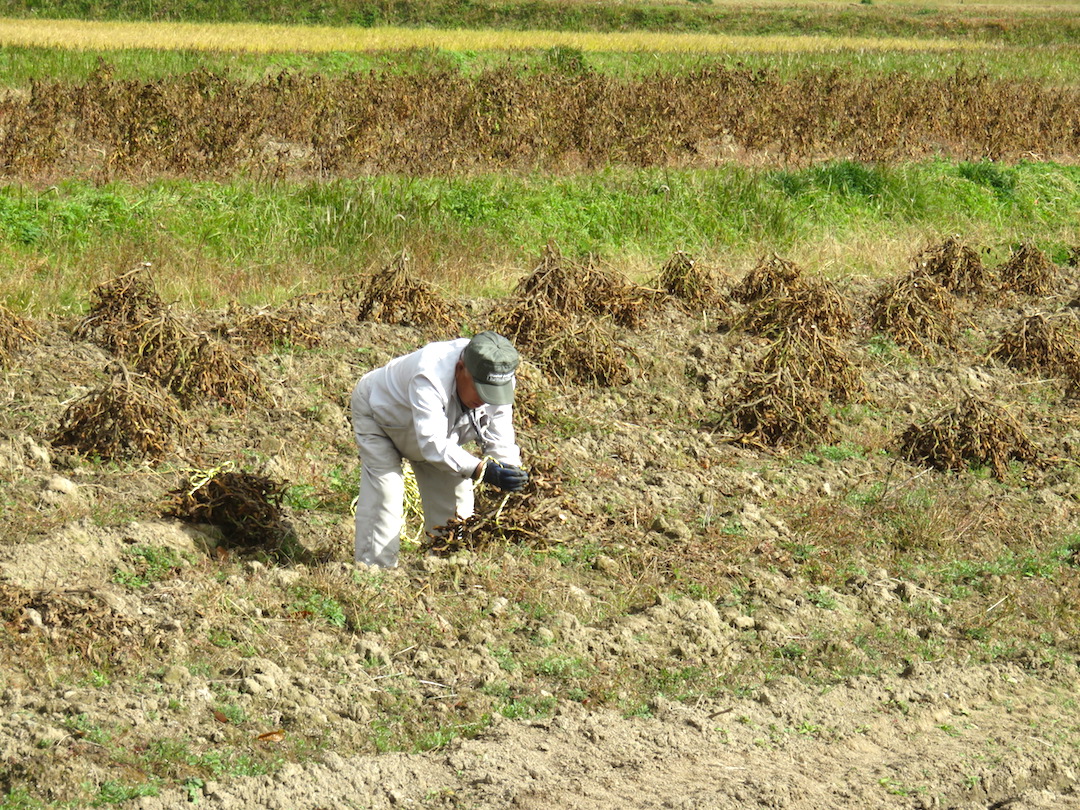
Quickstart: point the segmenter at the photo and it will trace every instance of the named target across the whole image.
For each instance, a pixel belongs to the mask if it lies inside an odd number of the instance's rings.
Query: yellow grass
[[[732,36],[699,34],[621,33],[582,33],[551,31],[442,30],[383,27],[377,28],[241,24],[114,22],[66,20],[30,20],[0,19],[0,46],[35,46],[88,50],[148,49],[265,52],[377,51],[430,48],[448,51],[508,50],[544,49],[559,46],[590,52],[711,53],[758,52],[802,52],[907,50],[911,51],[946,50],[987,45],[964,44],[944,39],[861,38],[857,37]]]

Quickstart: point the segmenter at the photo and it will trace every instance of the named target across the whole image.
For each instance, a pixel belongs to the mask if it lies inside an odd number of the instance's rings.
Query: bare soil
[[[630,383],[611,387],[568,384],[525,357],[519,412],[525,456],[549,472],[544,530],[439,557],[408,544],[399,569],[374,572],[352,564],[350,499],[357,465],[345,409],[350,389],[362,372],[439,335],[421,325],[359,322],[329,301],[318,309],[319,345],[252,349],[220,326],[227,313],[184,313],[194,330],[227,338],[259,374],[267,395],[242,411],[205,400],[184,406],[191,433],[164,460],[91,458],[51,442],[66,407],[110,378],[115,356],[76,334],[77,319],[34,323],[38,337],[15,351],[0,376],[0,615],[0,807],[91,806],[246,808],[938,808],[1080,808],[1077,468],[1073,461],[1080,434],[1066,376],[1013,369],[988,357],[1004,332],[1035,311],[1068,315],[1077,287],[1067,276],[1047,295],[957,299],[969,326],[954,345],[912,354],[867,330],[877,282],[851,281],[843,289],[858,324],[837,343],[866,384],[862,402],[828,405],[829,435],[770,446],[741,440],[723,421],[724,399],[773,340],[739,330],[739,310],[692,312],[659,304],[633,328],[605,326],[624,349]],[[971,396],[1005,407],[1038,450],[1037,462],[1010,460],[999,479],[988,463],[940,471],[901,457],[896,438]],[[220,528],[169,517],[169,496],[199,472],[228,466],[257,472],[289,486],[283,512],[294,536],[238,548]],[[462,301],[468,328],[483,328],[494,302]]]

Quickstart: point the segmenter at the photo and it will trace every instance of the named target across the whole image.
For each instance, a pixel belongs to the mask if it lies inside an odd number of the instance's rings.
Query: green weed
[[[420,734],[415,741],[413,750],[417,753],[443,748],[456,739],[470,739],[476,736],[491,724],[489,720],[484,720],[474,723],[458,724],[440,727],[434,730]]]
[[[593,667],[578,657],[565,655],[554,655],[539,661],[535,666],[536,674],[563,679],[575,679],[588,677],[593,671]]]
[[[54,806],[32,796],[25,787],[17,786],[12,788],[0,797],[0,810],[45,810]]]
[[[811,604],[822,609],[831,610],[836,609],[838,603],[835,597],[829,592],[823,589],[817,589],[807,592],[806,597],[807,601]]]
[[[136,784],[130,784],[115,780],[107,780],[99,786],[96,798],[92,801],[92,806],[101,806],[111,804],[119,804],[136,798],[148,796],[157,796],[160,790],[160,786],[157,780],[152,779],[145,782]]]
[[[139,545],[126,550],[124,554],[128,567],[117,569],[113,575],[113,582],[132,588],[142,588],[152,583],[173,578],[185,568],[193,564],[195,557],[191,554],[166,547]]]
[[[347,619],[345,610],[337,599],[311,586],[295,586],[292,590],[294,600],[291,607],[292,612],[301,616],[319,618],[334,627],[341,628],[346,626]]]
[[[532,696],[520,696],[501,705],[498,710],[501,715],[513,720],[522,720],[550,716],[556,707],[557,703],[557,698],[553,696],[536,697]]]

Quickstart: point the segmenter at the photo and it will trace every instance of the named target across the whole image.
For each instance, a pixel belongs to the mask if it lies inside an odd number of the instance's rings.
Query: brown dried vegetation
[[[1002,289],[1026,295],[1042,295],[1051,292],[1059,280],[1058,269],[1045,253],[1029,243],[1024,243],[1011,252],[1009,259],[999,268],[1000,285]]]
[[[564,258],[555,246],[548,244],[542,251],[540,262],[533,272],[518,282],[514,292],[523,299],[547,301],[556,310],[567,315],[586,315],[609,316],[617,325],[632,328],[640,326],[656,301],[656,292],[638,286],[620,274],[601,270],[589,264],[576,263]]]
[[[120,670],[143,643],[139,625],[116,610],[91,590],[32,590],[9,583],[0,582],[0,620],[6,630],[5,639],[7,643],[15,642],[22,656],[37,645],[42,645],[53,656],[56,649],[74,650],[90,666]]]
[[[922,425],[911,424],[898,439],[898,451],[906,460],[944,471],[948,470],[961,471],[973,465],[988,465],[997,480],[1006,478],[1008,462],[1012,460],[1033,463],[1039,461],[1039,452],[1015,418],[999,406],[969,396],[956,407],[943,412]]]
[[[141,266],[100,284],[91,291],[88,315],[79,323],[74,332],[75,339],[91,341],[120,357],[128,359],[144,355],[148,350],[141,332],[149,322],[161,319],[167,308],[155,289],[147,264]],[[163,325],[149,329],[156,336],[167,330]],[[153,336],[149,342],[155,343]],[[166,338],[165,343],[173,342]]]
[[[0,303],[0,367],[6,366],[17,352],[26,344],[36,339],[37,333],[30,321],[15,314]]]
[[[599,319],[583,314],[564,314],[542,297],[524,297],[511,299],[493,311],[490,317],[490,328],[514,342],[527,358],[546,373],[565,382],[604,386],[623,385],[632,378],[628,359],[634,355],[631,350],[619,341],[614,328],[608,319]]]
[[[1024,319],[1002,337],[990,352],[989,356],[1021,371],[1043,374],[1064,378],[1074,384],[1080,381],[1080,322],[1071,314],[1052,317],[1039,313]]]
[[[207,524],[218,528],[232,544],[242,547],[276,549],[296,535],[282,508],[286,487],[270,478],[253,473],[235,471],[228,466],[210,471],[193,471],[185,484],[171,492],[166,508],[166,514],[190,523]]]
[[[563,170],[620,164],[638,166],[711,166],[720,150],[735,156],[770,157],[789,163],[814,159],[899,160],[942,155],[959,159],[1014,159],[1034,153],[1053,159],[1080,151],[1074,112],[1080,105],[1079,91],[1022,80],[997,79],[961,69],[951,76],[923,78],[897,73],[869,76],[848,70],[808,71],[786,79],[772,71],[715,65],[679,75],[662,72],[630,79],[586,71],[502,66],[471,75],[450,68],[403,74],[298,75],[286,72],[251,82],[202,70],[152,81],[118,80],[104,64],[82,84],[38,80],[26,95],[9,94],[0,104],[0,173],[9,178],[38,178],[60,174],[225,176],[358,175],[399,172],[440,174],[483,169]]]
[[[993,281],[991,272],[985,267],[976,251],[962,242],[958,237],[952,236],[939,245],[925,249],[913,259],[916,272],[921,272],[931,277],[949,292],[962,296],[981,295],[991,288]]]
[[[51,443],[58,447],[69,447],[84,455],[112,460],[145,458],[158,461],[183,445],[189,434],[187,421],[170,396],[157,385],[133,378],[121,364],[115,364],[110,381],[106,385],[79,398],[68,406],[51,438]]]
[[[229,346],[204,334],[197,334],[182,343],[172,365],[163,376],[163,381],[186,405],[209,398],[235,410],[242,410],[258,402],[266,400],[268,395],[264,384],[257,370],[244,360]]]
[[[422,542],[423,549],[443,557],[462,550],[474,550],[500,543],[518,543],[540,548],[547,546],[552,536],[550,526],[566,520],[568,513],[575,511],[572,502],[563,491],[559,463],[547,460],[529,468],[530,478],[523,490],[517,493],[503,493],[486,488],[478,490],[476,512],[468,518],[453,518],[438,535],[427,535]]]
[[[797,446],[828,438],[831,434],[831,423],[826,406],[831,402],[842,403],[862,399],[865,388],[858,370],[832,340],[811,325],[800,323],[785,331],[738,381],[721,406],[721,418],[716,427],[731,425],[737,432],[735,440],[745,444],[770,446],[789,445]]]
[[[781,289],[778,295],[755,298],[736,321],[735,326],[753,334],[775,337],[786,330],[808,326],[824,335],[837,336],[851,332],[854,320],[850,306],[833,283],[826,281],[812,281],[800,279]]]
[[[786,293],[788,287],[794,284],[801,278],[802,268],[794,263],[775,254],[772,254],[761,259],[752,270],[748,272],[732,292],[732,297],[737,301],[744,304],[750,304],[764,298],[778,298]]]
[[[930,351],[927,341],[949,347],[953,345],[959,326],[959,317],[956,310],[955,297],[925,270],[917,269],[888,285],[870,303],[870,324],[873,331],[890,336],[897,344],[918,354],[925,355]]]
[[[654,285],[683,311],[692,314],[714,311],[726,313],[730,308],[721,284],[717,278],[685,252],[677,250],[660,271]]]
[[[458,307],[441,298],[428,284],[412,276],[407,269],[410,260],[406,253],[401,253],[379,272],[362,278],[359,283],[346,289],[341,296],[342,309],[347,305],[355,307],[357,321],[368,320],[381,323],[404,325],[423,325],[437,331],[457,330],[461,322],[462,314]]]
[[[321,330],[323,317],[310,298],[293,300],[284,306],[276,308],[260,307],[243,307],[231,302],[223,320],[216,329],[216,333],[229,343],[242,346],[249,352],[263,352],[276,346],[314,348],[322,342]]]
[[[654,292],[637,286],[622,276],[566,261],[554,246],[547,245],[536,269],[516,285],[515,296],[497,306],[490,316],[491,328],[515,342],[533,362],[547,373],[566,382],[603,386],[622,385],[631,379],[630,359],[636,357],[631,349],[618,339],[616,325],[633,327],[641,324],[658,300]]]
[[[147,267],[143,266],[100,285],[91,293],[91,310],[75,330],[75,338],[90,340],[115,354],[138,371],[158,380],[187,403],[203,398],[215,399],[229,407],[240,409],[266,397],[265,388],[256,370],[240,357],[229,345],[189,329],[159,297],[149,276]]]

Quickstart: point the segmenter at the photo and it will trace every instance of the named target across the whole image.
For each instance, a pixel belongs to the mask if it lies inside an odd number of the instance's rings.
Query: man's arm
[[[514,466],[521,466],[522,458],[520,449],[516,442],[516,436],[512,420],[512,404],[502,406],[486,406],[488,416],[484,432],[484,450],[486,454],[506,464]]]
[[[446,413],[447,393],[426,377],[416,377],[410,386],[410,403],[413,415],[413,425],[419,449],[424,460],[455,472],[464,478],[472,477],[476,472],[479,459],[449,439],[449,426]]]

